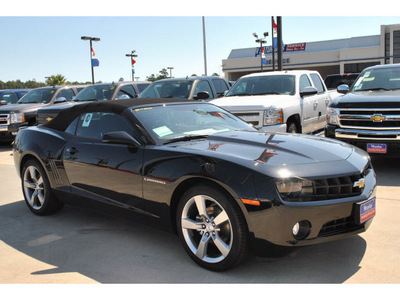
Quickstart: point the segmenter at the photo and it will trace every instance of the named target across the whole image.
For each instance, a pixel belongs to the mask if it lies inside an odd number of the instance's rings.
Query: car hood
[[[40,113],[47,113],[58,112],[64,109],[69,108],[78,104],[80,103],[78,102],[66,102],[68,103],[57,104],[47,107],[42,108],[37,112]],[[86,102],[81,102],[84,103],[88,103]]]
[[[331,107],[338,108],[400,108],[400,90],[396,90],[392,91],[371,91],[355,92],[349,93],[337,98],[332,102]]]
[[[259,110],[263,110],[272,106],[279,107],[281,108],[287,105],[292,105],[291,100],[296,96],[286,95],[261,95],[257,96],[237,96],[223,97],[209,102],[213,104],[224,108],[229,111],[237,111]]]
[[[47,104],[39,103],[28,103],[26,104],[13,104],[4,106],[0,106],[0,113],[8,113],[12,112],[17,113],[21,113],[35,110]]]
[[[369,161],[369,157],[367,153],[348,144],[335,140],[307,135],[289,134],[278,134],[259,131],[232,131],[211,135],[203,140],[194,140],[187,142],[178,142],[165,146],[184,152],[207,156],[232,162],[269,175],[275,177],[289,176],[309,178],[323,176],[353,174],[363,169]]]

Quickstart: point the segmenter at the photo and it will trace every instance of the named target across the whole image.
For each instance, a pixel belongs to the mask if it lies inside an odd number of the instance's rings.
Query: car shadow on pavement
[[[359,265],[366,251],[366,242],[362,237],[357,236],[329,243],[298,248],[281,257],[259,257],[251,256],[247,262],[229,271],[218,273],[205,270],[193,263],[182,248],[178,239],[174,234],[151,227],[139,222],[118,218],[71,206],[65,206],[61,212],[51,216],[41,217],[33,215],[22,201],[0,206],[0,240],[25,255],[55,267],[33,270],[29,282],[35,282],[34,277],[49,274],[76,272],[101,283],[342,283],[351,277],[360,269]]]

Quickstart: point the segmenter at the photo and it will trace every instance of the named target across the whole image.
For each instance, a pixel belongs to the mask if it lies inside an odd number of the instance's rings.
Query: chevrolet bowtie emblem
[[[365,184],[365,179],[361,178],[361,179],[355,182],[354,181],[353,187],[359,187],[360,189],[364,188]]]
[[[381,115],[380,113],[379,115],[377,114],[374,115],[369,118],[375,122],[381,122],[386,119],[386,117]]]
[[[46,121],[51,121],[52,119],[53,118],[50,117],[46,118]]]

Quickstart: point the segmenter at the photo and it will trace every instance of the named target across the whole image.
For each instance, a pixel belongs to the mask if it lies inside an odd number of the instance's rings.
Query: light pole
[[[166,68],[170,70],[170,78],[172,78],[172,69],[174,69],[174,67],[168,67]]]
[[[261,73],[263,70],[263,53],[264,55],[263,47],[263,43],[267,43],[266,42],[265,38],[268,36],[268,32],[264,32],[263,34],[264,38],[258,38],[258,35],[255,33],[253,33],[253,35],[256,39],[255,42],[260,43],[260,50],[261,66]],[[264,57],[265,59],[265,56]]]
[[[137,54],[133,54],[137,51],[136,50],[132,50],[130,54],[126,54],[126,56],[131,58],[131,62],[132,74],[132,81],[134,81],[134,63],[136,63],[136,60],[135,62],[134,57],[135,57],[139,56]]]
[[[92,58],[93,58],[92,55],[92,41],[100,41],[100,38],[94,37],[83,36],[82,35],[81,40],[89,40],[90,42],[90,50],[91,64],[92,80],[92,84],[94,84],[94,71],[93,66],[94,68]]]

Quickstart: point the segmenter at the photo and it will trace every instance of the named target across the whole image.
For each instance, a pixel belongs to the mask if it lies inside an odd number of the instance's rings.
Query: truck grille
[[[259,114],[261,113],[256,111],[254,112],[248,112],[244,111],[242,112],[231,112],[232,114],[255,127],[261,127],[262,125],[262,123],[263,113]]]
[[[0,114],[0,125],[7,125],[11,124],[9,122],[10,118],[9,114]]]
[[[369,129],[377,130],[400,129],[400,109],[384,109],[380,110],[374,109],[340,109],[340,123],[341,127],[346,128]]]
[[[55,113],[53,114],[48,114],[44,115],[44,114],[37,115],[37,124],[44,124],[48,122],[52,119],[58,114]]]

